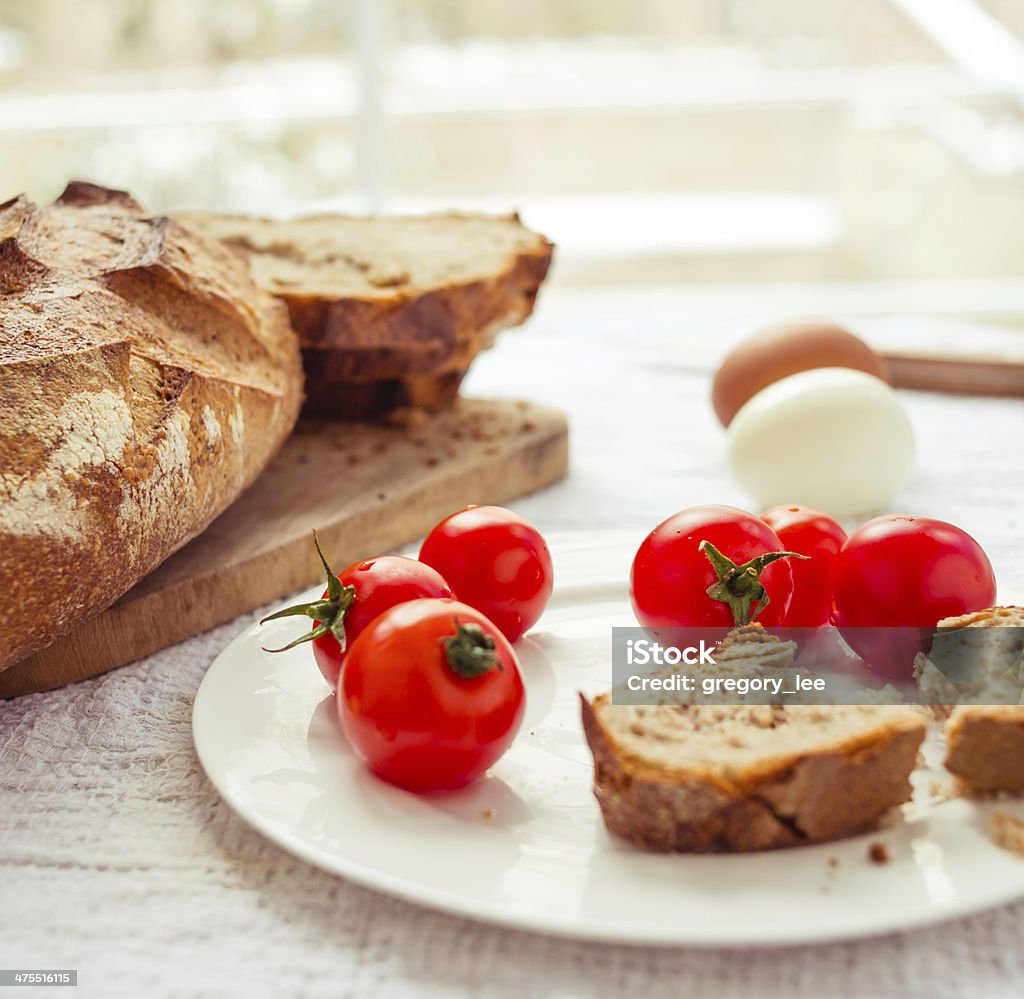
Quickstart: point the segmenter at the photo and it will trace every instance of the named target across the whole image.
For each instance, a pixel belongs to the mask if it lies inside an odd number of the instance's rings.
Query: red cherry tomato
[[[808,560],[794,560],[790,563],[794,588],[789,610],[783,624],[790,627],[817,628],[829,624],[831,608],[830,571],[835,557],[847,536],[845,530],[833,519],[820,512],[808,507],[793,504],[777,506],[761,514],[761,518],[773,529],[785,549],[807,556]]]
[[[392,606],[420,598],[449,598],[454,596],[448,583],[433,569],[407,556],[388,555],[353,563],[338,576],[343,587],[353,587],[354,596],[344,616],[345,649],[330,632],[313,640],[314,658],[326,680],[335,688],[350,645],[371,621]],[[314,620],[314,629],[320,622]]]
[[[915,654],[929,647],[934,627],[940,619],[982,609],[995,603],[996,583],[991,563],[979,544],[963,530],[946,522],[923,517],[887,515],[869,521],[850,535],[835,558],[832,579],[832,620],[850,646],[877,674],[896,680],[910,680]]]
[[[438,571],[451,586],[457,598],[480,611],[496,624],[511,642],[518,640],[541,616],[552,592],[553,576],[551,557],[543,537],[533,526],[512,511],[494,506],[470,506],[446,518],[429,532],[420,552],[420,560]]]
[[[734,614],[727,603],[711,598],[706,591],[719,579],[710,560],[698,546],[705,540],[738,565],[765,554],[785,550],[780,539],[764,521],[739,509],[721,505],[704,505],[687,508],[664,521],[642,542],[632,564],[630,583],[631,597],[636,616],[641,625],[652,630],[671,627],[731,627],[735,624]],[[788,559],[779,559],[766,566],[759,576],[768,598],[752,608],[756,620],[766,626],[780,625],[789,607],[793,589],[793,579]]]
[[[467,605],[453,600],[423,599],[392,607],[370,623],[351,646],[337,692],[338,715],[352,745],[379,777],[414,792],[457,788],[479,777],[501,757],[511,743],[521,723],[525,705],[524,689],[516,656],[509,642],[485,616]]]
[[[328,584],[320,600],[287,608],[262,620],[302,615],[313,618],[313,629],[277,651],[282,651],[306,641],[312,641],[315,660],[324,678],[335,688],[349,648],[366,626],[384,611],[395,605],[420,598],[450,598],[454,595],[447,583],[434,569],[406,556],[386,555],[353,563],[335,577],[316,542],[316,546],[328,578]]]

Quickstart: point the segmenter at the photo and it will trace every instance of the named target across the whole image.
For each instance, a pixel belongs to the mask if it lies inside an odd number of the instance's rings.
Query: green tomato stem
[[[466,679],[478,677],[493,669],[504,670],[496,652],[496,645],[494,637],[487,634],[479,624],[471,623],[464,625],[456,619],[456,634],[441,639],[448,665],[457,676]]]
[[[727,604],[732,612],[735,625],[739,627],[754,621],[770,603],[770,596],[760,579],[760,575],[767,566],[781,558],[796,558],[805,560],[809,557],[795,552],[783,551],[762,554],[739,566],[719,551],[710,541],[702,540],[698,547],[710,561],[718,578],[705,592],[710,598]]]
[[[313,535],[316,548],[327,577],[327,596],[308,603],[294,605],[276,612],[262,619],[260,623],[292,616],[305,616],[318,622],[316,627],[282,647],[275,649],[263,649],[269,652],[284,652],[301,644],[329,635],[333,636],[343,652],[346,646],[344,623],[345,616],[355,598],[355,589],[351,586],[344,586],[330,568],[319,545],[315,529]]]

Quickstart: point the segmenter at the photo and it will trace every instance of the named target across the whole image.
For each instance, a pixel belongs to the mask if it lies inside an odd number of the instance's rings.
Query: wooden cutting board
[[[314,527],[335,571],[358,559],[394,549],[421,536],[447,514],[468,504],[502,503],[563,478],[568,466],[568,437],[565,416],[554,410],[518,401],[460,400],[453,410],[398,427],[304,421],[253,487],[199,536],[166,561],[100,615],[42,651],[0,673],[0,699],[53,688],[103,672],[176,643],[245,612],[322,580],[323,572],[311,540]]]

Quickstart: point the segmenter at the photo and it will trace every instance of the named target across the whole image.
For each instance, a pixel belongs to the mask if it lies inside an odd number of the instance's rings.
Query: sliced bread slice
[[[939,628],[944,629],[947,643],[958,636],[948,634],[954,630],[993,629],[985,634],[983,642],[975,641],[964,645],[962,657],[971,668],[966,676],[947,677],[928,657],[920,657],[916,669],[919,685],[927,698],[946,701],[939,709],[949,718],[946,726],[947,750],[944,762],[947,769],[975,791],[1024,793],[1024,706],[1020,705],[1024,674],[1024,606],[997,606],[939,621]]]
[[[996,606],[938,621],[936,639],[929,654],[919,653],[915,658],[914,675],[922,699],[939,719],[948,718],[956,705],[1005,705],[1019,703],[1024,685],[1024,607]],[[985,629],[983,634],[975,629]]]
[[[394,217],[359,217],[324,215],[281,221],[230,215],[189,213],[182,216],[190,226],[248,252],[256,282],[286,302],[303,347],[306,379],[307,410],[324,415],[370,416],[407,404],[435,410],[451,400],[476,353],[491,345],[498,330],[521,323],[531,313],[540,284],[548,272],[553,244],[522,225],[517,215],[497,216],[463,213]]]
[[[947,724],[947,752],[944,763],[947,769],[975,790],[981,792],[1004,791],[1015,793],[1024,792],[1024,706],[998,705],[963,705],[954,708]]]
[[[805,705],[697,704],[615,705],[607,693],[592,701],[582,698],[583,728],[595,762],[594,789],[608,830],[643,846],[667,852],[754,851],[834,839],[872,829],[886,811],[910,798],[909,781],[926,728],[925,720],[913,708],[895,705]]]

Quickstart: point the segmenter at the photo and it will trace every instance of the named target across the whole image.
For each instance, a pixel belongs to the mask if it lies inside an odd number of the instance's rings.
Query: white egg
[[[814,507],[836,518],[883,509],[904,483],[910,471],[914,447],[910,422],[893,388],[874,376],[848,368],[819,368],[793,374],[766,387],[750,398],[735,416],[728,430],[730,467],[738,483],[762,509],[783,503],[797,503]]]

